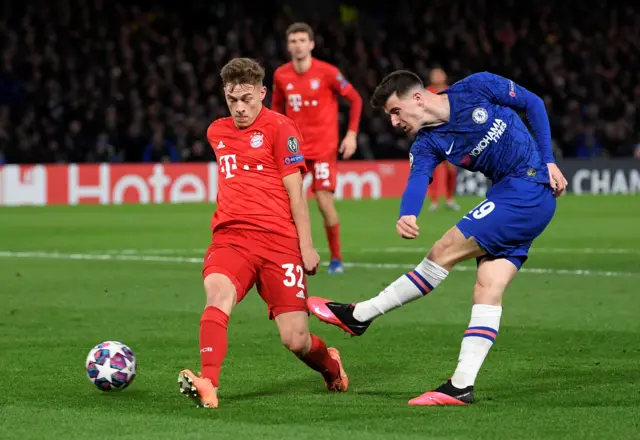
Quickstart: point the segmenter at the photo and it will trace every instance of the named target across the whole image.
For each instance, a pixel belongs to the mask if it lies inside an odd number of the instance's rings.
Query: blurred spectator
[[[206,143],[206,128],[212,120],[228,114],[219,81],[219,68],[233,56],[252,56],[266,66],[266,86],[270,86],[273,70],[287,60],[284,30],[295,19],[308,20],[317,33],[315,55],[339,66],[365,99],[358,156],[365,159],[406,157],[410,140],[392,129],[385,116],[369,107],[367,100],[383,75],[394,69],[409,67],[427,79],[431,67],[442,66],[452,83],[473,72],[486,70],[509,77],[542,97],[547,105],[556,156],[594,155],[625,156],[637,155],[637,136],[640,131],[640,9],[626,2],[524,2],[488,0],[469,2],[458,0],[397,0],[392,8],[373,2],[355,1],[341,14],[336,2],[335,14],[293,16],[283,10],[269,9],[250,17],[246,12],[263,7],[255,0],[216,2],[196,0],[144,2],[114,2],[102,0],[59,0],[55,2],[5,0],[0,12],[0,161],[15,162],[202,160],[214,157]],[[341,120],[344,131],[347,117],[343,114]]]
[[[151,142],[146,147],[143,153],[143,162],[178,162],[181,158],[179,153],[174,144],[165,138],[161,129],[156,129]]]

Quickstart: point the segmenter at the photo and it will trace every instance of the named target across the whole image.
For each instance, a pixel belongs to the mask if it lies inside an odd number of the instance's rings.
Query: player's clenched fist
[[[550,179],[550,183],[554,191],[554,195],[557,197],[563,194],[568,184],[568,182],[556,164],[552,163],[548,163],[547,166],[549,171]]]
[[[307,247],[301,249],[302,258],[305,274],[310,275],[315,275],[320,262],[320,257],[317,251],[312,247]]]
[[[419,234],[419,228],[417,224],[417,217],[412,215],[403,216],[397,221],[396,228],[397,234],[406,239],[415,239]]]

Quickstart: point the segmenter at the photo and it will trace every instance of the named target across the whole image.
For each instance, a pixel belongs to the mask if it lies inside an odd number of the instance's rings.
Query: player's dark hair
[[[399,70],[391,73],[384,77],[380,84],[376,88],[371,97],[370,102],[373,108],[378,108],[383,107],[391,96],[395,93],[399,97],[403,96],[412,89],[416,87],[424,88],[424,83],[418,75],[410,71],[404,70]]]
[[[249,58],[234,58],[227,63],[221,70],[220,75],[224,86],[231,84],[234,85],[245,84],[258,85],[262,85],[265,76],[265,72],[258,62]]]
[[[311,26],[306,23],[302,22],[297,22],[292,24],[287,28],[286,33],[286,37],[288,38],[290,34],[297,33],[304,33],[308,34],[310,41],[314,41],[314,34]]]

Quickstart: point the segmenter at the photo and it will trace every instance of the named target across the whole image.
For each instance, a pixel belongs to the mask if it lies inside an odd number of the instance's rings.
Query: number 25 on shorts
[[[491,201],[485,200],[475,207],[468,213],[475,219],[481,219],[485,217],[491,213],[495,208],[495,203]]]
[[[292,287],[296,286],[301,289],[305,289],[304,280],[304,269],[299,265],[289,264],[283,264],[282,267],[285,271],[285,275],[286,279],[282,283],[287,287]]]
[[[315,179],[320,180],[326,180],[330,178],[330,172],[329,163],[325,162],[320,162],[314,164]]]

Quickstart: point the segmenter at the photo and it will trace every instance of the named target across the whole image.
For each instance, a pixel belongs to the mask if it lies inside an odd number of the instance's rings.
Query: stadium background
[[[0,3],[0,157],[0,205],[89,204],[81,206],[0,206],[0,438],[83,438],[99,432],[123,438],[405,439],[631,439],[639,433],[638,405],[640,240],[638,233],[640,178],[638,144],[640,13],[630,2],[456,1],[331,2],[164,1],[144,2],[8,0]],[[213,414],[195,410],[177,393],[176,374],[181,368],[198,366],[198,327],[203,301],[200,273],[215,196],[215,164],[204,141],[205,128],[212,119],[227,114],[219,90],[218,68],[233,55],[253,55],[267,67],[267,79],[285,59],[283,30],[293,19],[309,20],[318,33],[316,56],[338,64],[366,100],[383,73],[398,67],[411,67],[426,78],[429,68],[441,63],[452,82],[473,71],[487,70],[509,76],[546,99],[556,154],[573,193],[559,200],[555,219],[534,245],[530,259],[508,289],[499,337],[479,376],[475,406],[434,411],[407,408],[407,400],[442,382],[453,369],[468,318],[476,263],[460,264],[436,293],[382,318],[361,338],[347,338],[335,329],[311,320],[312,331],[339,348],[351,380],[349,393],[338,396],[324,392],[322,381],[284,350],[257,294],[251,293],[234,312],[229,330],[229,354],[223,366],[220,410]],[[326,267],[309,280],[309,292],[349,302],[369,297],[421,260],[431,243],[460,218],[460,213],[443,210],[420,216],[421,239],[406,242],[395,235],[399,195],[405,185],[408,139],[392,132],[387,121],[365,104],[357,160],[343,161],[341,196],[352,198],[380,195],[381,200],[343,200],[337,203],[343,232],[344,277],[327,276]],[[90,348],[110,338],[128,344],[138,357],[139,373],[131,387],[119,394],[101,394],[87,381],[83,363]],[[458,186],[463,212],[479,204],[485,184],[479,175],[460,172]],[[154,134],[171,143],[181,163],[171,163],[171,153],[152,154],[151,162],[139,164]],[[314,241],[325,265],[328,257],[320,215],[311,208]],[[123,201],[150,203],[102,206]],[[166,204],[170,200],[207,203]]]
[[[345,2],[272,2],[267,9],[262,2],[211,2],[190,0],[179,2],[60,1],[4,2],[0,27],[2,62],[0,80],[0,164],[203,162],[215,160],[204,135],[210,121],[227,113],[219,82],[219,69],[230,57],[253,56],[265,66],[269,88],[274,68],[287,61],[284,30],[295,19],[306,19],[317,31],[316,57],[337,64],[365,99],[355,161],[407,159],[410,138],[394,132],[384,115],[371,109],[367,102],[372,90],[385,73],[398,68],[411,68],[427,80],[430,67],[443,66],[451,83],[475,71],[487,70],[511,78],[544,98],[551,123],[554,153],[559,161],[566,158],[571,192],[640,192],[640,176],[635,172],[640,158],[640,71],[638,31],[640,20],[637,9],[625,3],[519,2],[400,1],[389,4],[359,1]],[[15,173],[23,184],[17,187],[11,171],[3,184],[5,204],[36,203],[15,194],[27,183],[44,178],[25,169]],[[482,177],[462,172],[459,177],[459,193],[480,193],[486,186]],[[404,174],[399,168],[385,174],[401,173],[392,185],[401,184]],[[341,126],[345,131],[347,112],[342,107]],[[388,191],[382,181],[382,196],[399,194]],[[357,166],[360,181],[366,165]]]

